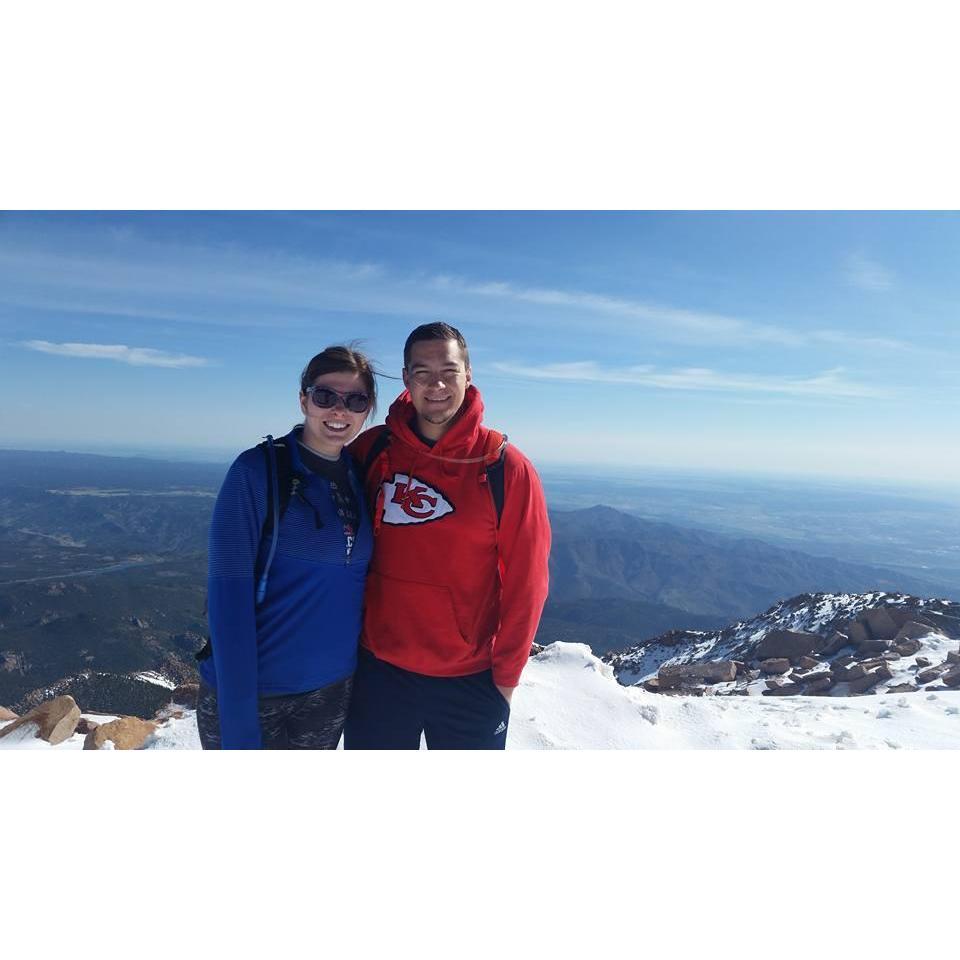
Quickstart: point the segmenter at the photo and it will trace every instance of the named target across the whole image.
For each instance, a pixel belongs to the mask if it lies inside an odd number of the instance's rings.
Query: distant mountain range
[[[12,707],[64,679],[85,674],[85,691],[97,677],[156,670],[176,683],[195,675],[193,656],[206,630],[204,609],[207,532],[215,494],[227,465],[193,464],[71,454],[0,451],[0,703]],[[750,538],[737,538],[642,519],[602,505],[573,511],[552,511],[551,593],[537,638],[541,644],[561,640],[589,643],[596,654],[629,647],[670,630],[712,630],[798,593],[885,590],[956,599],[954,591],[908,574],[812,556]],[[98,709],[111,708],[95,698]]]
[[[700,629],[720,626],[734,619],[753,615],[777,600],[807,592],[863,592],[873,590],[899,591],[924,596],[954,597],[948,587],[899,571],[844,562],[770,545],[754,538],[738,538],[641,519],[603,505],[575,511],[551,512],[553,540],[550,563],[551,592],[539,641],[568,640],[589,642],[597,654],[649,638],[668,629]]]

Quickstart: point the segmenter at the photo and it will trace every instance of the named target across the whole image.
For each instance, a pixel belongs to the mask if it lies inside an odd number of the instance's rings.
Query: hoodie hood
[[[483,403],[479,390],[471,383],[467,388],[463,404],[450,427],[432,448],[418,437],[413,427],[417,416],[409,391],[405,390],[391,405],[386,420],[386,426],[394,436],[414,449],[428,451],[435,456],[467,457],[474,452],[481,438],[481,426],[483,411]]]

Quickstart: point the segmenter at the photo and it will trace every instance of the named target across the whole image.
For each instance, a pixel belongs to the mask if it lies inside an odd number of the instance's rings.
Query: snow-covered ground
[[[586,645],[556,642],[530,661],[514,698],[507,747],[513,749],[935,749],[960,748],[960,691],[840,697],[694,697],[653,694],[617,683],[611,667],[601,662]],[[200,749],[194,712],[185,711],[162,724],[146,744],[148,749]],[[49,745],[33,736],[32,731],[0,740],[0,748],[45,748]],[[75,735],[53,749],[82,749],[84,736]],[[104,722],[113,718],[85,713],[90,719]]]

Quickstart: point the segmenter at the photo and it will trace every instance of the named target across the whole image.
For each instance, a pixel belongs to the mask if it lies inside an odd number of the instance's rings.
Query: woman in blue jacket
[[[358,433],[377,402],[374,371],[367,357],[350,347],[331,346],[313,358],[301,375],[300,404],[305,420],[284,437],[244,451],[231,465],[214,506],[209,543],[208,592],[209,645],[201,654],[197,722],[204,749],[336,749],[348,707],[360,633],[364,583],[372,549],[372,533],[361,486],[344,446]]]

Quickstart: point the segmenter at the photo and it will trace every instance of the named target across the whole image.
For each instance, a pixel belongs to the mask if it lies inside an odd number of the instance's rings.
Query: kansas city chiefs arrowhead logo
[[[392,481],[384,481],[384,504],[383,523],[396,525],[427,522],[438,519],[454,511],[454,507],[441,492],[422,481],[397,472]]]

